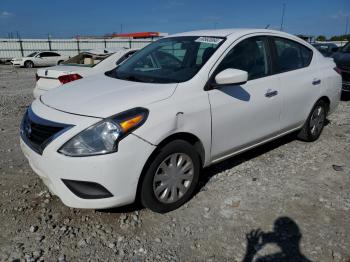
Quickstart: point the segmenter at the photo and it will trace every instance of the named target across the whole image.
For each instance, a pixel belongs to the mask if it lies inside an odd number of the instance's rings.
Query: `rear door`
[[[38,56],[37,61],[38,61],[37,65],[42,66],[49,66],[51,64],[50,61],[50,53],[48,52],[41,52]]]
[[[276,73],[280,79],[281,92],[283,99],[283,106],[281,114],[281,128],[287,130],[297,127],[303,124],[317,99],[323,83],[319,68],[316,66],[311,64],[313,55],[313,51],[304,45],[292,40],[280,37],[272,37],[271,39],[274,47],[274,57]]]
[[[232,85],[222,86],[208,91],[212,114],[212,148],[211,155],[213,161],[217,160],[239,150],[250,146],[275,135],[280,129],[280,124],[279,122],[282,100],[279,90],[280,84],[278,76],[272,74],[269,43],[267,37],[263,36],[246,38],[233,47],[224,58],[214,72],[210,79],[215,79],[216,74],[228,68],[240,69],[248,72],[248,82],[241,85]]]

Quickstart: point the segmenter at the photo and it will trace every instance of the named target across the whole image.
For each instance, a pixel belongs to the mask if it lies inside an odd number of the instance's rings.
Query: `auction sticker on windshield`
[[[199,37],[199,38],[195,40],[195,42],[199,42],[204,43],[213,44],[217,45],[218,44],[223,40],[222,38],[212,37]]]

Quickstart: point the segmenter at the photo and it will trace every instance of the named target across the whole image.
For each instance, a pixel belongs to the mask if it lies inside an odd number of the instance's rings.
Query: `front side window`
[[[225,40],[224,38],[216,37],[186,36],[182,37],[174,37],[161,39],[147,46],[135,54],[115,69],[107,73],[108,76],[131,81],[161,83],[177,83],[187,81],[197,74],[197,73],[212,55]]]
[[[39,57],[50,57],[51,56],[50,53],[47,52],[43,52],[39,54]]]
[[[268,45],[266,37],[253,37],[244,40],[236,45],[226,56],[216,70],[216,74],[228,68],[244,70],[248,73],[248,80],[251,80],[263,77],[269,75],[270,73],[268,58]]]
[[[33,57],[37,55],[38,53],[39,52],[34,52],[26,56],[29,57]]]
[[[277,54],[278,73],[294,70],[306,67],[310,64],[312,57],[312,50],[311,50],[303,45],[298,43],[294,41],[283,38],[279,38],[275,37],[274,40],[275,45]]]

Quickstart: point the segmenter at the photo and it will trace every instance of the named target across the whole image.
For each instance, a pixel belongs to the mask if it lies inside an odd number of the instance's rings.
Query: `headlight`
[[[135,108],[116,115],[103,120],[84,130],[64,144],[58,151],[58,152],[68,156],[87,156],[104,154],[116,152],[118,149],[118,142],[134,130],[139,127],[145,122],[148,115],[148,110],[143,108]]]

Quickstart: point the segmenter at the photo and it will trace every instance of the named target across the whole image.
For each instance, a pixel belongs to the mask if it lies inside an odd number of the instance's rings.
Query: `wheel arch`
[[[198,154],[200,158],[202,168],[204,166],[205,158],[205,150],[203,145],[201,141],[198,137],[191,133],[185,132],[180,132],[169,135],[165,138],[159,143],[158,144],[154,150],[148,158],[142,169],[138,182],[136,194],[136,200],[138,200],[140,195],[140,191],[143,179],[148,168],[152,162],[152,161],[162,147],[171,142],[177,140],[183,140],[189,143],[194,147]]]
[[[28,59],[23,62],[23,66],[25,66],[26,63],[29,62],[33,64],[33,68],[35,65],[35,64],[32,60]]]
[[[323,96],[321,97],[316,101],[314,105],[319,101],[322,101],[326,103],[327,107],[327,114],[330,108],[331,101],[328,96]]]

